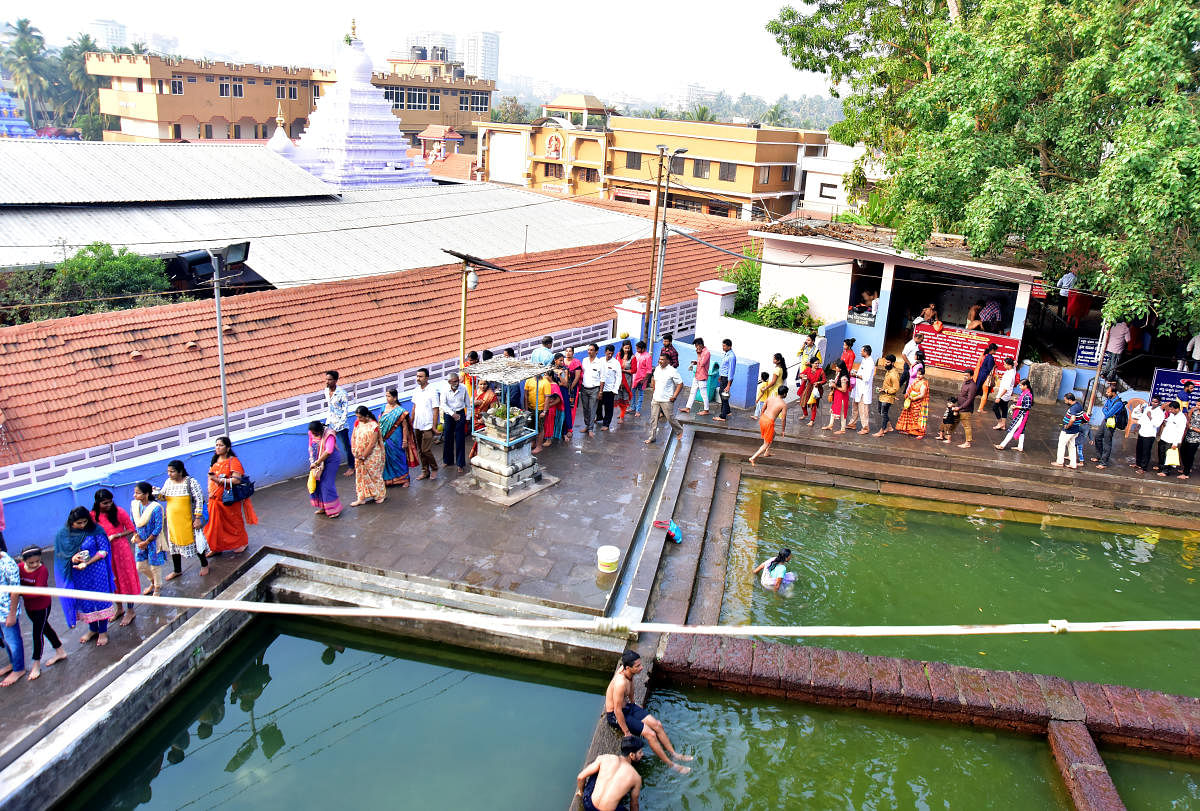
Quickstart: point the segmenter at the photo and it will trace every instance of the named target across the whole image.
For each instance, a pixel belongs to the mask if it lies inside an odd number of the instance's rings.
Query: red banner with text
[[[939,333],[931,324],[923,323],[915,326],[915,333],[923,337],[919,348],[924,352],[926,364],[934,367],[962,371],[973,370],[989,343],[995,343],[998,347],[996,354],[999,358],[1019,355],[1020,340],[1006,336],[945,326]]]

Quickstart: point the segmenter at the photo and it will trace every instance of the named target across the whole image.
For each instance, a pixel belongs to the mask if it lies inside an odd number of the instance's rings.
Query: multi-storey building
[[[459,43],[459,58],[464,64],[467,74],[497,82],[499,71],[499,33],[482,31],[468,33],[461,37]]]
[[[320,69],[238,64],[155,56],[91,53],[87,55],[88,73],[107,78],[111,86],[100,89],[101,113],[120,117],[120,130],[104,132],[104,140],[153,142],[176,140],[262,139],[272,135],[281,110],[289,137],[299,137],[324,87],[336,80],[336,72]],[[376,72],[371,81],[390,100],[400,128],[417,147],[417,136],[430,125],[447,125],[463,135],[465,151],[475,151],[476,129],[472,121],[489,116],[495,83],[466,75],[462,67],[451,62],[423,60],[390,60],[388,73]]]
[[[769,219],[801,208],[805,190],[800,166],[807,150],[823,149],[828,137],[822,131],[609,116],[602,103],[590,96],[562,96],[543,108],[543,117],[525,125],[476,122],[480,129],[479,157],[482,179],[527,186],[551,193],[597,197],[652,205],[659,194],[660,145],[666,146],[671,159],[664,167],[663,179],[671,178],[666,203],[670,207],[729,217]]]
[[[109,19],[93,19],[89,25],[89,33],[100,47],[110,50],[116,48],[129,46],[128,30],[125,25],[117,21]]]

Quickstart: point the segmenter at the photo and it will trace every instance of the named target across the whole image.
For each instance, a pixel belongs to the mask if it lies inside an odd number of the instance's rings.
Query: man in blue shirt
[[[726,422],[731,413],[730,404],[731,385],[736,371],[737,359],[732,349],[732,341],[727,338],[722,341],[723,356],[720,362],[718,395],[720,400],[720,414],[714,417],[715,421]]]
[[[1104,469],[1111,465],[1111,456],[1116,433],[1118,429],[1117,423],[1118,415],[1125,410],[1125,403],[1118,395],[1114,385],[1108,384],[1105,390],[1105,400],[1103,406],[1103,417],[1102,424],[1096,434],[1096,445],[1098,453],[1098,457],[1091,460],[1097,463],[1097,469]]]
[[[344,447],[344,457],[347,465],[346,476],[353,475],[355,466],[348,423],[350,411],[350,403],[346,391],[338,385],[340,375],[338,371],[334,370],[325,373],[326,387],[323,392],[327,408],[325,423],[336,435],[338,440]]]
[[[1051,465],[1062,468],[1066,462],[1070,462],[1069,466],[1073,469],[1078,467],[1076,455],[1076,442],[1086,417],[1084,406],[1078,401],[1073,393],[1068,392],[1064,397],[1064,401],[1067,406],[1067,410],[1063,418],[1062,427],[1059,436],[1056,459]]]
[[[534,349],[531,354],[530,361],[543,366],[549,366],[552,364],[554,355],[552,349],[553,340],[551,336],[547,336],[542,339],[541,346]]]

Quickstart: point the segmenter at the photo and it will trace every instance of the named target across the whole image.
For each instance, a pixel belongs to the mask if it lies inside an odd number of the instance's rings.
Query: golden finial
[[[276,121],[278,126],[281,127],[285,126],[286,121],[285,117],[282,111],[282,107],[281,102],[277,102],[277,112]]]
[[[352,39],[357,39],[356,26],[356,19],[352,18],[351,35]]]

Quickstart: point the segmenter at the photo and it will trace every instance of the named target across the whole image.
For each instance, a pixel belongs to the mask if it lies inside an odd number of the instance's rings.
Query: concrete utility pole
[[[223,325],[221,317],[221,305],[220,272],[224,251],[214,254],[212,250],[207,250],[214,269],[213,279],[219,371],[220,389],[222,405],[224,436],[230,437],[229,420],[229,414],[224,353],[223,348]]]
[[[649,328],[648,348],[652,351],[653,344],[658,338],[658,317],[661,298],[661,288],[667,242],[667,209],[671,172],[670,164],[667,166],[662,213],[662,217],[655,275],[653,306],[650,315],[651,322]],[[673,161],[675,157],[679,156],[687,152],[687,148],[677,148],[672,153],[669,160]],[[660,145],[664,159],[666,146]]]
[[[663,167],[667,146],[658,144],[659,154],[658,173],[652,217],[652,232],[650,273],[646,295],[646,314],[642,336],[648,340],[648,350],[653,354],[653,341],[649,339],[650,331],[650,316],[652,299],[657,268],[657,247],[659,207],[662,200],[662,183]]]

